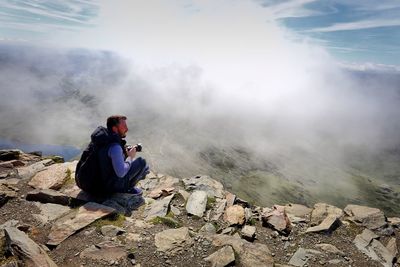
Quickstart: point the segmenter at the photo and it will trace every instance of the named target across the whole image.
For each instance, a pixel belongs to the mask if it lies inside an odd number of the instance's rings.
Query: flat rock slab
[[[175,185],[179,184],[179,179],[171,176],[164,176],[160,178],[159,177],[158,181],[153,188],[149,189],[152,191],[146,196],[153,198],[157,198],[171,194],[175,189]]]
[[[332,214],[330,215],[328,215],[320,224],[316,226],[310,227],[306,230],[306,233],[318,232],[329,231],[334,229],[339,223],[340,222],[336,216],[337,215]]]
[[[43,203],[51,203],[63,205],[69,205],[70,201],[70,197],[58,191],[50,189],[36,189],[27,193],[26,198],[29,201],[37,201]]]
[[[100,197],[94,196],[80,189],[78,186],[74,185],[71,187],[69,187],[62,190],[62,193],[66,195],[72,199],[77,201],[86,202],[94,202],[101,203],[107,199],[104,197]]]
[[[68,180],[67,171],[68,169],[67,164],[63,163],[57,163],[59,164],[54,164],[41,171],[34,175],[34,176],[30,181],[28,184],[33,187],[37,189],[53,189],[57,190],[61,188],[64,183]]]
[[[68,207],[56,204],[49,203],[43,204],[36,202],[35,204],[40,210],[40,214],[33,214],[33,217],[39,221],[43,224],[45,224],[58,218],[70,212],[72,210]]]
[[[188,214],[194,215],[200,217],[202,217],[206,209],[207,201],[207,192],[205,191],[194,191],[190,196],[187,202],[186,206],[186,210]]]
[[[21,167],[17,169],[18,174],[20,178],[24,179],[28,179],[30,178],[50,164],[54,162],[52,161],[54,160],[48,159],[35,163],[25,167]]]
[[[8,187],[9,186],[4,185],[0,185],[0,207],[8,201],[9,199],[17,197],[17,193],[13,190]]]
[[[238,205],[234,205],[229,207],[225,210],[224,219],[227,222],[231,225],[236,225],[234,224],[241,225],[244,223],[245,219],[245,214],[244,209],[242,206]]]
[[[47,244],[52,246],[56,246],[80,229],[88,225],[96,220],[115,212],[116,211],[112,208],[99,204],[93,202],[89,202],[81,207],[76,211],[74,211],[55,222],[55,223],[51,229],[49,236],[48,235],[49,240]]]
[[[305,265],[309,259],[313,257],[315,255],[321,255],[322,253],[318,251],[310,249],[299,248],[291,258],[289,262],[290,265],[301,267]]]
[[[333,245],[324,243],[320,243],[322,244],[316,244],[315,247],[327,252],[342,256],[345,256],[345,253]]]
[[[363,206],[355,205],[347,205],[344,210],[347,215],[350,216],[350,219],[361,224],[371,230],[380,228],[381,227],[386,225],[386,218],[384,214],[380,209]]]
[[[171,201],[174,196],[174,193],[173,195],[167,196],[160,200],[153,200],[151,204],[148,205],[145,211],[146,215],[145,220],[148,221],[153,219],[157,217],[165,217],[167,214],[169,206]]]
[[[227,245],[231,246],[238,255],[241,266],[246,267],[252,267],[257,266],[270,267],[274,266],[273,258],[267,246],[263,244],[259,243],[251,243],[238,237],[226,235],[215,235],[211,237],[213,245],[218,247]]]
[[[213,216],[211,217],[211,221],[218,221],[220,218],[224,213],[225,209],[227,205],[227,200],[225,199],[221,199],[223,200],[218,200],[215,206],[217,207],[213,210]]]
[[[104,236],[113,237],[122,234],[126,232],[125,230],[119,227],[112,225],[106,225],[101,227],[101,232]]]
[[[312,211],[312,209],[306,206],[298,204],[287,204],[289,205],[285,205],[285,212],[288,214],[294,215],[294,216],[302,218],[310,215]]]
[[[224,247],[215,252],[209,256],[205,258],[205,262],[206,261],[210,262],[212,267],[223,267],[228,266],[235,262],[235,257],[234,252],[231,246],[224,246]]]
[[[11,227],[7,227],[4,229],[5,233],[7,246],[10,251],[20,259],[24,262],[24,266],[50,267],[55,267],[57,266],[50,258],[42,248],[32,240],[23,232],[15,228]]]
[[[155,237],[155,247],[156,245],[158,251],[168,252],[173,254],[178,251],[182,248],[190,246],[193,242],[189,234],[189,229],[186,227],[180,227],[182,228],[175,229],[171,229],[165,230],[156,234]]]
[[[80,254],[80,258],[85,259],[89,259],[99,261],[105,261],[111,264],[115,264],[117,261],[120,265],[127,257],[127,253],[125,247],[121,245],[108,241],[106,241],[96,245],[92,245],[92,246],[84,250]]]
[[[311,214],[311,225],[317,225],[321,223],[328,215],[334,215],[338,218],[340,218],[343,216],[343,212],[341,209],[331,205],[324,203],[316,203],[313,210]]]
[[[213,197],[224,198],[223,187],[223,185],[219,182],[213,179],[208,176],[200,175],[196,176],[189,178],[182,179],[186,190],[191,191],[197,190],[202,191],[206,191],[209,197]]]
[[[1,149],[0,152],[0,160],[2,161],[6,161],[19,159],[19,157],[23,152],[21,150],[17,149]]]

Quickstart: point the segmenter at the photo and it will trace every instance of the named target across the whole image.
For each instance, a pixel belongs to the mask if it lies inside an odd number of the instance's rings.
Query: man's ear
[[[117,133],[118,133],[118,129],[117,126],[114,126],[110,129],[112,129],[112,132]]]

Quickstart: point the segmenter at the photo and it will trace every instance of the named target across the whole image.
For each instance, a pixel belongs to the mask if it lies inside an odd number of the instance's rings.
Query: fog
[[[160,25],[161,29],[145,28],[145,32],[154,39],[151,46],[140,44],[129,50],[129,33],[126,46],[117,46],[123,43],[122,32],[116,32],[109,48],[72,48],[4,42],[0,46],[0,131],[2,139],[35,144],[57,144],[72,145],[82,148],[88,143],[91,132],[99,125],[105,125],[106,118],[114,113],[127,115],[129,130],[127,140],[131,143],[143,142],[145,156],[154,170],[180,176],[194,175],[200,173],[212,175],[238,191],[247,181],[240,178],[258,170],[275,175],[286,181],[296,182],[295,190],[317,187],[316,192],[323,194],[327,190],[336,196],[342,194],[348,197],[355,193],[354,181],[350,182],[349,170],[357,166],[357,175],[372,177],[398,187],[399,169],[385,166],[376,169],[371,162],[385,160],[387,154],[400,149],[400,71],[394,67],[375,65],[345,65],[332,58],[326,50],[311,40],[303,39],[283,29],[273,22],[266,23],[259,15],[234,17],[237,12],[248,10],[237,6],[226,12],[224,21],[231,22],[236,19],[237,27],[230,27],[211,12],[205,25],[195,19],[179,32],[171,31],[170,26]],[[263,196],[264,190],[276,189],[280,182],[268,183],[268,188],[254,186],[253,191],[241,192],[263,203],[267,202]],[[303,195],[306,203],[316,198],[308,193]],[[97,32],[88,32],[87,39],[93,37]],[[395,177],[394,181],[383,180],[386,176]],[[150,38],[139,31],[139,38]],[[162,37],[155,37],[155,31],[162,33]],[[111,33],[114,24],[107,25]],[[269,176],[260,179],[266,183]]]

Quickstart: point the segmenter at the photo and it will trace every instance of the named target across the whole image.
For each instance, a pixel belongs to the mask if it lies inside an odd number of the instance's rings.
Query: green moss
[[[47,156],[43,158],[46,159],[51,159],[56,163],[63,163],[65,162],[63,157],[55,155],[50,155],[52,156]]]
[[[171,228],[178,228],[182,226],[183,225],[179,222],[170,217],[162,217],[158,216],[149,221],[153,224],[162,224],[167,226]]]
[[[256,225],[257,221],[257,219],[253,218],[251,218],[248,222],[248,224],[252,226]]]
[[[125,216],[121,214],[118,213],[114,214],[113,214],[102,219],[97,220],[90,225],[96,227],[96,229],[100,229],[102,226],[107,225],[113,225],[118,227],[122,227],[124,223],[125,219]]]
[[[208,209],[212,209],[214,204],[215,204],[216,200],[215,197],[207,197],[207,202],[206,207],[207,211]]]

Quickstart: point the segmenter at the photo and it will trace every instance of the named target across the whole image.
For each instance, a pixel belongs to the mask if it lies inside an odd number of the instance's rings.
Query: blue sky
[[[121,36],[126,35],[131,38],[133,45],[138,42],[131,31],[143,31],[152,30],[157,36],[157,29],[149,25],[160,16],[164,18],[167,25],[170,20],[176,23],[167,30],[179,32],[185,23],[185,18],[196,17],[200,23],[207,25],[207,16],[201,17],[202,10],[207,2],[215,11],[209,11],[209,14],[215,13],[223,20],[226,7],[230,3],[238,3],[238,1],[145,1],[148,2],[122,0],[116,1],[50,0],[2,0],[0,4],[0,42],[18,41],[37,44],[81,46],[96,47],[98,43],[107,43],[113,48],[112,40],[114,32],[118,31]],[[400,66],[400,0],[326,0],[322,1],[314,0],[254,0],[260,10],[252,9],[259,16],[259,10],[266,22],[278,23],[283,28],[290,31],[300,39],[305,37],[310,40],[327,49],[333,56],[342,61],[354,63],[369,63],[393,65]],[[133,21],[133,17],[138,16],[137,10],[142,9],[145,15],[142,21]],[[113,28],[111,21],[120,21]],[[183,19],[175,21],[177,13]],[[178,6],[182,9],[172,9],[171,6]],[[164,30],[161,26],[159,33],[162,35]],[[108,36],[100,36],[103,31]],[[107,44],[99,47],[107,49]],[[117,40],[124,42],[122,37]],[[248,13],[242,16],[252,16]],[[206,27],[200,30],[207,31]],[[135,23],[140,25],[131,26]],[[259,27],[253,30],[258,31]],[[207,37],[207,33],[202,34]]]

